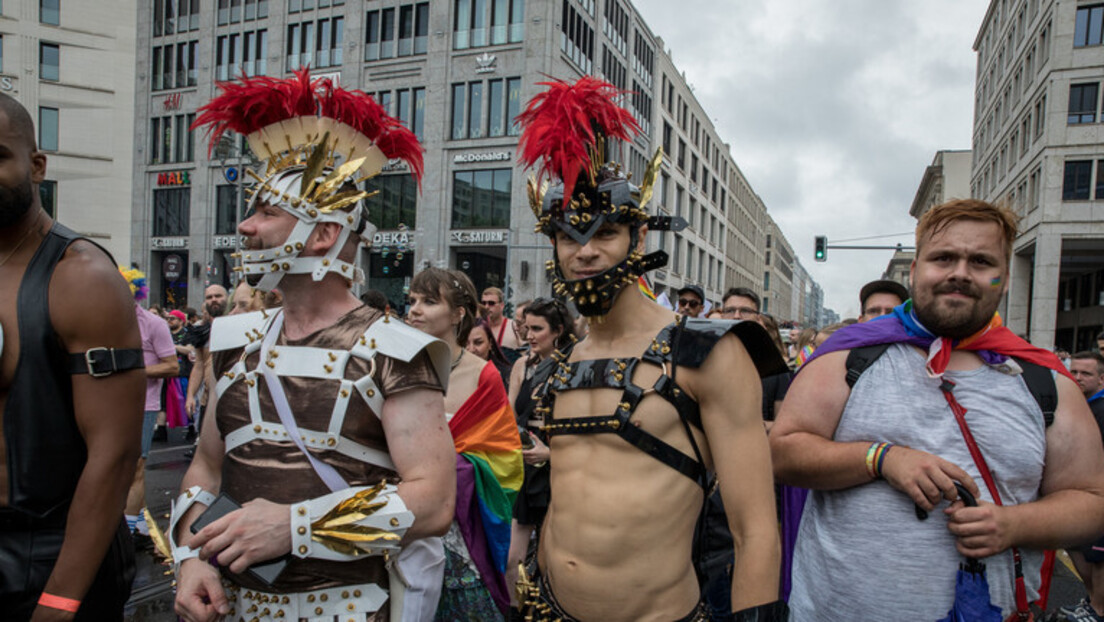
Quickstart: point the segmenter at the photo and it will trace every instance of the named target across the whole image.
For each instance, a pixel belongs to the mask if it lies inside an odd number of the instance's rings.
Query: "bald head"
[[[0,93],[0,111],[7,120],[11,131],[26,143],[31,151],[37,150],[37,142],[33,120],[27,111],[19,101],[8,95]]]

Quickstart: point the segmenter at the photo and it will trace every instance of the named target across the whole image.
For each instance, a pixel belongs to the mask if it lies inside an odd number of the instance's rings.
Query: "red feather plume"
[[[539,83],[549,89],[534,97],[517,119],[524,128],[519,141],[520,160],[529,168],[541,161],[538,179],[545,176],[558,177],[564,182],[564,198],[570,197],[579,174],[585,170],[590,173],[591,151],[597,142],[598,134],[630,142],[641,129],[630,112],[614,103],[614,98],[624,93],[609,83],[589,76],[584,76],[573,84],[560,80]]]
[[[385,156],[391,159],[397,158],[407,162],[420,187],[424,167],[421,147],[415,135],[397,120],[387,114],[386,110],[369,95],[358,90],[350,91],[333,86],[331,81],[325,79],[320,99],[320,114],[337,120],[349,125],[375,142]]]
[[[304,67],[294,73],[294,77],[289,79],[278,79],[266,76],[244,77],[238,82],[222,82],[217,85],[222,93],[198,109],[201,113],[193,124],[191,130],[209,124],[209,155],[213,150],[220,138],[227,130],[246,135],[274,123],[298,116],[314,116],[318,107],[308,68]]]

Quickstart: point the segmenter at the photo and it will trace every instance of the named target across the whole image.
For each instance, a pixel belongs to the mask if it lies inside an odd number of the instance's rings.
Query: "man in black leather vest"
[[[46,175],[46,156],[36,149],[34,126],[26,110],[13,98],[0,94],[0,410],[4,432],[0,441],[0,617],[6,620],[120,620],[133,576],[133,549],[122,518],[123,502],[138,458],[144,388],[139,332],[129,291],[108,253],[53,221],[41,207],[38,185]]]

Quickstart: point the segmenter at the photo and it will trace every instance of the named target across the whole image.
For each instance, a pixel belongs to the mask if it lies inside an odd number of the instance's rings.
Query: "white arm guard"
[[[178,570],[180,565],[184,560],[198,557],[199,549],[192,549],[186,546],[177,546],[176,541],[176,530],[178,523],[185,513],[197,502],[208,506],[216,500],[215,495],[197,486],[193,486],[180,495],[172,504],[170,523],[168,537],[172,553],[174,573]]]
[[[395,486],[389,484],[375,487],[355,487],[331,493],[321,497],[290,505],[292,552],[295,557],[347,561],[369,555],[376,555],[400,549],[399,541],[414,521],[414,517],[398,494]],[[366,503],[379,509],[363,509]],[[359,511],[350,507],[358,504],[362,507]]]

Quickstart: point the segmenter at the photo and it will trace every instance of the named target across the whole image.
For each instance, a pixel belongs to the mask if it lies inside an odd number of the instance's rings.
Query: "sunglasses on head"
[[[695,299],[681,299],[681,297],[678,301],[679,306],[698,307],[703,303]]]

